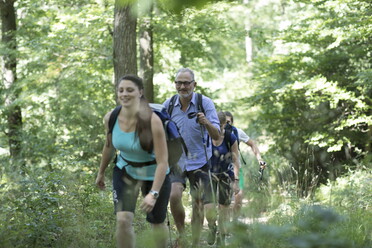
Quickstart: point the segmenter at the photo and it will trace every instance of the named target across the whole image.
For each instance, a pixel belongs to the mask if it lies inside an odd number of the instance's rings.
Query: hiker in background
[[[252,150],[254,154],[258,161],[259,165],[261,169],[264,169],[266,164],[264,160],[262,158],[259,150],[255,142],[251,139],[249,137],[243,130],[235,127],[233,125],[234,121],[232,113],[228,111],[225,111],[225,112],[227,123],[231,125],[237,130],[238,134],[238,138],[239,142],[242,142],[249,146]],[[243,189],[244,187],[244,176],[242,171],[242,167],[240,167],[239,180],[239,185],[240,191],[235,195],[235,199],[233,205],[233,217],[235,220],[239,217],[241,208],[242,206],[242,202],[244,195]]]
[[[141,204],[141,209],[147,213],[147,221],[151,223],[154,231],[154,238],[158,247],[167,247],[167,230],[164,222],[166,217],[167,208],[171,187],[169,176],[168,157],[165,134],[162,123],[159,117],[152,111],[143,95],[143,83],[141,78],[133,75],[126,75],[120,79],[117,88],[118,100],[122,107],[120,111],[113,129],[112,134],[108,133],[105,146],[104,146],[98,174],[96,179],[96,183],[99,188],[104,189],[105,185],[104,179],[105,171],[112,158],[115,153],[115,149],[120,150],[120,155],[117,156],[116,163],[113,169],[113,198],[117,221],[116,233],[117,247],[135,247],[135,236],[133,226],[134,213],[140,188],[144,198]],[[109,131],[109,121],[112,110],[104,116],[105,127]],[[148,161],[153,161],[156,163],[148,163],[144,166],[135,167],[135,164],[140,164]]]
[[[229,207],[231,203],[232,193],[237,194],[239,191],[239,170],[240,166],[239,161],[239,155],[237,137],[231,132],[227,134],[225,131],[226,119],[224,112],[218,112],[218,117],[220,122],[221,134],[219,138],[212,140],[212,154],[211,163],[212,181],[214,190],[218,196],[219,211],[218,214],[218,226],[219,234],[217,238],[217,246],[224,246],[227,233],[226,225],[229,221]],[[209,245],[213,245],[215,243],[217,230],[216,221],[216,215],[212,215],[207,218],[209,230],[207,241]]]
[[[171,172],[172,189],[170,199],[171,210],[179,235],[175,247],[180,247],[186,243],[182,239],[185,227],[185,211],[182,202],[182,194],[186,186],[186,178],[189,178],[191,197],[192,195],[192,218],[191,222],[192,230],[192,240],[193,246],[198,246],[204,218],[203,204],[207,215],[213,210],[213,205],[210,182],[209,160],[212,155],[212,147],[210,137],[217,140],[219,136],[219,122],[213,101],[208,97],[195,93],[194,90],[197,84],[194,77],[194,72],[188,68],[182,68],[176,74],[175,80],[174,84],[178,94],[165,101],[164,105],[167,109],[173,121],[175,121],[184,140],[189,154],[184,153],[179,161],[180,170],[175,170]]]

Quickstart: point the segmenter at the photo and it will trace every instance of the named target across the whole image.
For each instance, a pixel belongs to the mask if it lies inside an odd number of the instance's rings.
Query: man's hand
[[[266,162],[262,160],[259,161],[260,169],[262,169],[262,170],[266,168]]]
[[[262,161],[259,162],[260,166],[259,172],[260,174],[260,180],[264,179],[263,178],[263,174],[264,170],[266,167],[266,162]]]
[[[198,120],[199,123],[203,125],[208,125],[209,123],[209,121],[206,117],[203,112],[198,112],[196,116]]]

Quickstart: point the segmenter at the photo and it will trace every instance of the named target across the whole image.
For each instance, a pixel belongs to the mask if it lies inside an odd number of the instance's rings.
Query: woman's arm
[[[96,179],[96,183],[97,185],[100,189],[104,189],[105,187],[104,177],[106,168],[107,168],[114,154],[115,154],[115,150],[112,145],[112,139],[108,145],[108,140],[106,138],[106,141],[102,151],[102,155],[98,174]],[[111,111],[105,115],[104,120],[105,128],[107,134],[108,128],[108,124],[109,118],[111,114]]]
[[[161,188],[165,178],[168,167],[168,153],[167,146],[163,124],[159,117],[153,112],[151,120],[151,126],[153,138],[153,143],[154,151],[157,163],[154,179],[152,186],[151,191],[155,191],[159,192]],[[151,212],[156,202],[156,198],[151,194],[147,194],[144,199],[143,203],[141,205],[142,209],[147,212]]]
[[[168,167],[168,153],[166,139],[162,121],[160,119],[154,112],[151,120],[151,124],[153,139],[153,143],[154,151],[157,163],[157,167],[155,172],[155,176],[152,189],[150,190],[159,191],[163,183]]]

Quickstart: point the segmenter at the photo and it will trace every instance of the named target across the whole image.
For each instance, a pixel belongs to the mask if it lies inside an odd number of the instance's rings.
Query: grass
[[[372,178],[370,170],[352,171],[347,175],[316,189],[311,197],[299,198],[294,187],[295,182],[277,179],[286,177],[279,171],[270,166],[265,172],[265,177],[262,182],[255,177],[256,169],[253,162],[246,171],[245,200],[242,210],[242,221],[230,224],[229,247],[282,248],[361,248],[372,247],[371,238],[372,213],[371,209],[372,195]],[[107,191],[99,191],[94,184],[94,174],[61,170],[43,174],[39,170],[27,177],[12,177],[12,181],[4,175],[1,179],[0,196],[0,218],[5,221],[0,222],[0,247],[57,247],[61,248],[88,247],[115,247],[115,220],[109,185]],[[138,210],[133,223],[137,237],[137,247],[149,248],[154,247],[150,236],[150,226],[145,220],[145,215]],[[191,214],[191,200],[187,189],[182,197],[186,211],[186,239],[191,240],[190,218]],[[172,216],[169,214],[171,237],[173,242],[177,234]],[[201,244],[206,245],[206,224],[202,234]]]

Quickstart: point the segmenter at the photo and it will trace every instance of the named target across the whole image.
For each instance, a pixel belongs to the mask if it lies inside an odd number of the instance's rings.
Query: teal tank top
[[[153,181],[155,176],[156,164],[140,167],[134,167],[130,165],[121,158],[122,155],[126,160],[136,162],[145,162],[152,161],[156,158],[154,153],[148,153],[147,151],[143,150],[140,144],[139,139],[135,132],[125,132],[121,130],[117,119],[113,129],[112,138],[112,143],[115,148],[120,151],[121,156],[117,156],[117,161],[116,166],[122,170],[125,166],[126,171],[129,175],[135,179],[140,180]]]

